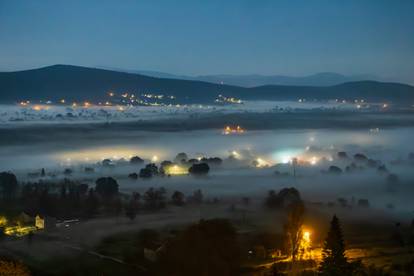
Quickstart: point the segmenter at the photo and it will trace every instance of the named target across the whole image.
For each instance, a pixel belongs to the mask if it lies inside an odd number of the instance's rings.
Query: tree
[[[327,237],[324,243],[324,247],[322,253],[323,258],[319,268],[319,274],[329,276],[345,276],[352,275],[351,266],[348,261],[345,255],[345,247],[341,227],[338,218],[334,215],[331,222],[330,229],[328,233]]]
[[[188,197],[188,202],[194,203],[197,204],[201,204],[203,201],[204,196],[203,195],[202,191],[199,189],[197,190],[195,190],[192,195]]]
[[[2,193],[4,199],[9,199],[13,198],[17,190],[18,186],[17,180],[16,176],[12,173],[8,172],[1,172],[0,175],[0,186]]]
[[[88,196],[85,202],[85,208],[86,216],[89,217],[93,217],[97,213],[99,205],[99,202],[97,198],[93,189],[90,189],[88,195]]]
[[[77,192],[78,192],[80,196],[85,196],[88,191],[89,187],[88,184],[79,184],[77,187]]]
[[[4,232],[4,226],[2,226],[4,225],[0,226],[0,241],[1,243],[4,239],[6,234]]]
[[[188,159],[188,157],[186,153],[182,152],[180,153],[178,153],[175,158],[174,161],[174,162],[179,163],[186,162]]]
[[[328,170],[329,173],[332,174],[340,174],[342,173],[342,169],[336,166],[332,165],[331,165]]]
[[[60,197],[62,200],[65,200],[67,196],[67,189],[65,184],[64,184],[61,186]]]
[[[365,155],[361,153],[358,153],[354,155],[354,160],[361,162],[366,162],[368,159],[366,155],[365,157]]]
[[[156,164],[152,163],[148,164],[147,164],[145,168],[149,170],[150,170],[152,175],[157,175],[158,173],[158,166],[157,168]]]
[[[193,164],[189,169],[189,173],[193,174],[194,175],[206,175],[209,171],[209,165],[206,163],[202,163],[198,164]]]
[[[139,177],[144,178],[148,178],[152,177],[152,173],[150,169],[144,168],[142,168],[139,173]]]
[[[146,167],[141,169],[139,175],[139,177],[144,178],[149,178],[153,176],[158,174],[158,168],[155,164],[151,163],[149,164],[147,164]]]
[[[125,215],[132,221],[136,218],[137,212],[137,207],[134,201],[132,199],[131,201],[125,208]]]
[[[122,200],[118,197],[117,197],[113,200],[112,200],[111,204],[111,208],[113,212],[114,212],[116,216],[119,216],[121,213],[123,209],[123,205]]]
[[[162,188],[157,189],[150,187],[145,193],[143,197],[145,202],[146,207],[149,209],[155,209],[153,210],[164,208],[166,204],[165,201],[165,193],[166,193],[165,189],[161,187]]]
[[[131,158],[130,161],[131,164],[142,164],[144,162],[143,158],[142,160],[139,156],[135,156]]]
[[[138,174],[136,173],[132,173],[128,175],[129,178],[134,180],[138,179]]]
[[[290,206],[292,204],[302,202],[300,194],[298,190],[292,187],[290,188],[284,188],[280,190],[278,194],[273,190],[270,190],[267,197],[265,201],[265,205],[269,208],[278,208]]]
[[[399,179],[398,175],[391,173],[386,177],[386,181],[387,191],[391,192],[395,192],[399,183]]]
[[[109,198],[113,196],[118,194],[118,184],[116,180],[111,177],[102,177],[96,180],[96,184],[95,191],[102,196],[106,198]]]
[[[293,204],[301,203],[302,201],[300,194],[300,192],[295,188],[291,187],[289,188],[284,188],[279,191],[278,195],[280,198],[282,202],[282,206],[284,207],[289,206]]]
[[[69,168],[66,168],[63,173],[66,175],[71,175],[73,172],[73,170]]]
[[[108,159],[104,159],[102,162],[102,166],[107,167],[112,167],[113,165],[113,164],[112,160]]]
[[[243,197],[242,200],[243,205],[247,206],[250,205],[250,201],[251,201],[250,197]]]
[[[172,204],[178,206],[183,206],[184,204],[184,195],[183,193],[179,191],[175,191],[172,196],[171,199]]]
[[[292,203],[288,208],[287,220],[284,226],[288,250],[291,257],[293,264],[296,260],[299,252],[301,242],[303,235],[303,226],[304,214],[305,210],[304,205],[302,201],[294,203]]]

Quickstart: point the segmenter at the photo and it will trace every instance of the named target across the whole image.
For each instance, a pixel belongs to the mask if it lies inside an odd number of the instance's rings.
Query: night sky
[[[190,75],[227,73],[234,74],[267,74],[304,75],[327,71],[348,74],[367,74],[379,76],[390,80],[414,83],[414,0],[361,0],[349,1],[339,0],[267,1],[263,0],[241,1],[198,1],[194,0],[146,1],[40,1],[0,0],[0,70],[9,71],[32,68],[56,64],[68,64],[129,69],[151,70]]]

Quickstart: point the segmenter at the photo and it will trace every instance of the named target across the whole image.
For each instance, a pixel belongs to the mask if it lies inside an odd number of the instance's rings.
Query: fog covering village
[[[376,0],[320,1],[233,1],[21,1],[0,0],[0,276],[131,276],[353,276],[414,275],[414,107],[413,50],[414,2]]]
[[[0,147],[2,200],[2,254],[21,260],[32,273],[42,275],[86,275],[92,271],[140,275],[197,275],[206,268],[216,275],[243,275],[316,274],[323,258],[324,243],[333,215],[340,219],[346,247],[345,255],[350,266],[370,276],[388,271],[410,269],[405,262],[411,259],[414,204],[412,200],[414,155],[410,141],[414,134],[412,111],[403,106],[387,103],[365,104],[362,109],[359,102],[317,101],[308,103],[299,98],[297,102],[243,101],[205,105],[146,105],[82,103],[20,103],[3,106]],[[293,242],[292,230],[297,236]]]

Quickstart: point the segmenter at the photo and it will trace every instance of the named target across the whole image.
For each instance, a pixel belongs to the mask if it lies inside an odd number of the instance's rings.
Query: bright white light
[[[158,156],[154,155],[151,160],[153,162],[157,162],[158,160]]]
[[[286,156],[282,158],[282,163],[286,164],[291,162],[292,158],[293,157],[287,156]]]
[[[232,151],[231,154],[234,158],[240,158],[241,157],[239,153],[236,151]]]
[[[269,166],[269,162],[266,161],[261,158],[257,158],[256,161],[256,167],[265,167]]]
[[[286,164],[292,162],[293,158],[295,158],[301,155],[304,151],[303,147],[302,149],[287,149],[280,151],[278,151],[272,154],[272,158],[275,162],[279,163],[283,163]]]

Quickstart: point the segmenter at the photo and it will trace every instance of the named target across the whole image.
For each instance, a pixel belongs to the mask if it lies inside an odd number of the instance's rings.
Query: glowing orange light
[[[231,126],[226,126],[223,131],[224,136],[225,135],[234,134],[242,134],[246,131],[244,129],[239,126],[238,126],[235,128],[229,127]]]

